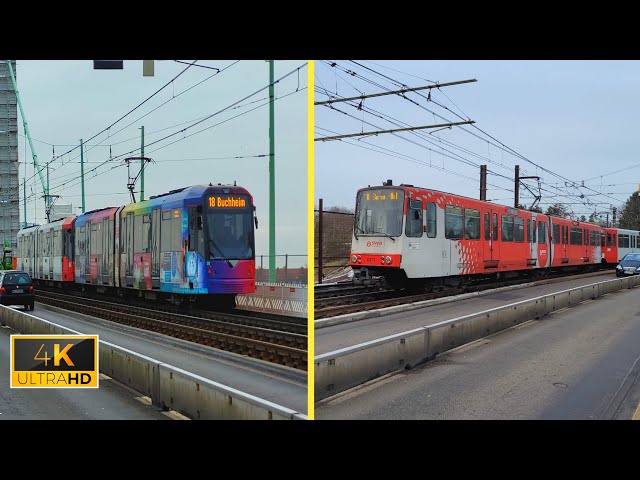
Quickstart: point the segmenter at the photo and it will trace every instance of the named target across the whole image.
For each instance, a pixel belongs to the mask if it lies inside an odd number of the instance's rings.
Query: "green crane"
[[[25,114],[22,105],[16,81],[13,69],[10,60],[6,60],[12,83],[14,89],[22,120],[25,133],[29,142],[31,152],[33,157],[34,167],[37,171],[42,185],[46,206],[49,206],[51,201],[49,194],[49,185],[45,179],[39,164],[37,155],[31,138]],[[26,184],[26,177],[25,182]]]

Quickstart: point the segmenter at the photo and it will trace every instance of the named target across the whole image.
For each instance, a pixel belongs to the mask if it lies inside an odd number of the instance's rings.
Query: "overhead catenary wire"
[[[566,178],[530,160],[519,153],[496,138],[475,125],[471,126],[481,132],[487,137],[492,139],[495,142],[487,142],[494,146],[528,162],[532,164],[537,168],[549,174],[563,179],[573,188],[578,189],[579,187],[588,189],[599,195],[608,196],[588,187],[579,186],[576,182]],[[390,81],[395,85],[403,87],[407,85],[394,79],[375,70],[353,61],[352,62]],[[348,72],[350,76],[355,77],[361,76],[354,71],[343,67],[342,70]],[[362,79],[381,88],[386,88],[379,83],[363,77]],[[405,95],[398,95],[402,98],[430,111],[416,102],[410,99]],[[438,102],[433,102],[448,110],[459,118],[465,118],[452,111]],[[332,68],[339,67],[337,62],[332,62],[326,61],[325,63]],[[481,138],[476,134],[463,127],[458,128],[474,136]],[[436,116],[451,122],[448,118],[431,111]],[[433,101],[419,92],[411,92],[431,101]],[[573,194],[577,199],[580,195]],[[608,197],[616,201],[613,197]],[[585,204],[590,203],[586,200]],[[461,111],[459,107],[455,106]]]
[[[120,132],[164,106],[171,101],[177,98],[212,78],[220,74],[240,62],[239,60],[234,62],[215,73],[196,83],[178,94],[173,96],[161,104],[114,133],[111,135],[115,135]],[[153,97],[167,86],[173,82],[190,67],[187,67],[174,77],[162,87],[155,92],[145,100],[139,104],[111,125],[89,139],[86,143],[108,130],[119,121],[134,111]],[[80,146],[76,144],[73,148],[46,163],[45,167],[58,158],[61,158],[69,154]],[[100,145],[107,140],[105,139],[97,144],[91,145],[85,149],[85,153],[97,146],[107,146],[105,145]],[[36,173],[34,173],[29,179],[25,179],[25,182],[30,180],[35,177]],[[70,160],[81,157],[79,155]]]
[[[147,147],[172,137],[189,129],[227,110],[232,110],[232,107],[268,88],[270,83],[243,98],[192,124],[187,127],[146,145]],[[97,176],[124,166],[124,164],[120,164],[112,165],[111,168],[99,174],[95,174],[96,170],[106,165],[137,151],[139,149],[135,149],[113,157],[100,163],[86,172],[85,177],[94,172],[94,176],[87,179],[88,181]],[[216,124],[209,126],[189,135],[150,151],[147,153],[152,153],[163,148],[180,141],[246,114],[269,104],[269,99],[258,106]],[[53,187],[58,191],[63,191],[69,188],[79,185],[79,183],[68,183],[80,179],[79,175]],[[306,62],[274,81],[275,84],[290,76],[300,69],[306,67]],[[302,92],[307,88],[305,87],[276,98],[276,102],[296,93]]]
[[[154,144],[164,140],[165,139],[178,134],[183,133],[187,130],[203,122],[224,111],[233,109],[230,107],[225,107],[225,108],[213,114],[200,118],[187,127],[162,138],[154,142],[148,143],[146,145],[147,147]],[[305,63],[273,82],[277,83],[286,78],[305,66],[307,65]],[[231,105],[234,107],[246,99],[252,97],[258,92],[262,91],[269,87],[269,84],[256,92]],[[139,149],[135,149],[126,153],[114,158],[108,160],[102,163],[113,160],[113,159],[128,155],[137,151]],[[236,61],[219,72],[211,76],[213,76],[238,63],[240,61]],[[183,93],[198,85],[204,81],[206,81],[206,79],[197,84],[182,92]],[[86,173],[89,173],[95,170],[96,166],[95,168]],[[35,173],[29,180],[35,177]],[[81,178],[78,176],[73,179]],[[73,150],[73,149],[68,152],[65,152],[65,154]],[[88,153],[88,151],[85,152]]]

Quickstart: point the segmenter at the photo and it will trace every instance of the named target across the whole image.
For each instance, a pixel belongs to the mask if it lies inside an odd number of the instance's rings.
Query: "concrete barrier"
[[[640,276],[634,276],[605,281],[573,288],[448,320],[323,354],[315,357],[315,399],[318,401],[383,375],[419,364],[434,358],[439,354],[529,320],[542,318],[550,313],[576,305],[585,300],[592,299],[615,291],[640,285]]]
[[[192,419],[278,419],[307,420],[306,415],[175,367],[108,342],[99,341],[99,363],[101,372],[139,392],[150,397],[154,405],[164,409],[173,409]],[[82,333],[36,317],[30,314],[0,305],[0,323],[6,325],[23,334],[60,334],[73,335]]]
[[[178,411],[194,419],[228,419],[279,420],[307,419],[306,416],[292,410],[229,387],[169,365],[160,364],[160,395],[162,406]]]
[[[308,294],[308,289],[306,285],[290,284],[277,284],[261,283],[256,285],[256,290],[253,294],[241,295],[236,295],[236,307],[241,310],[253,311],[267,313],[283,315],[302,318],[307,318]]]

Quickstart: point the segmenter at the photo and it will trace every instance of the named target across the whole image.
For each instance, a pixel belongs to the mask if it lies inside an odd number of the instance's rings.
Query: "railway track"
[[[404,290],[387,290],[329,298],[315,303],[314,318],[319,319],[357,312],[377,309],[429,300],[468,293],[494,289],[507,286],[536,282],[533,278],[521,278],[489,283],[465,286],[461,288],[446,288],[437,292],[417,294],[413,292]],[[577,274],[557,273],[536,281],[541,282],[575,276]]]
[[[303,370],[307,370],[307,335],[257,326],[258,320],[254,317],[245,317],[225,313],[209,312],[214,318],[205,318],[137,306],[63,294],[49,291],[35,290],[36,301],[45,304],[101,318],[118,323],[156,332],[193,342],[255,358]],[[289,329],[303,327],[298,324],[280,321],[279,326]],[[276,321],[267,320],[274,326]]]
[[[131,297],[121,297],[88,291],[78,291],[74,292],[73,298],[84,298],[99,301],[107,301],[114,304],[121,304],[129,307],[133,306],[181,315],[186,314],[190,316],[214,320],[224,320],[236,323],[293,333],[307,334],[307,319],[258,312],[235,310],[214,310],[194,307],[189,304],[178,306],[160,302],[151,304],[146,300],[141,300]],[[50,286],[41,285],[35,286],[37,293],[50,293],[60,295],[60,289]]]
[[[342,285],[334,285],[327,287],[314,287],[314,297],[315,301],[321,300],[329,298],[339,297],[351,294],[366,292],[373,290],[375,288],[358,285],[357,286],[350,283]]]

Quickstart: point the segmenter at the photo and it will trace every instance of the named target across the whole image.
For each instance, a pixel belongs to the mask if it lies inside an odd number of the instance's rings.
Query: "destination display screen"
[[[397,190],[387,191],[381,190],[383,191],[368,191],[362,192],[363,199],[367,201],[395,201],[399,200],[403,197],[401,194],[402,192]]]
[[[211,209],[219,209],[223,210],[234,209],[244,209],[250,206],[249,198],[245,195],[237,195],[225,194],[223,195],[213,195],[208,197],[207,206]]]

